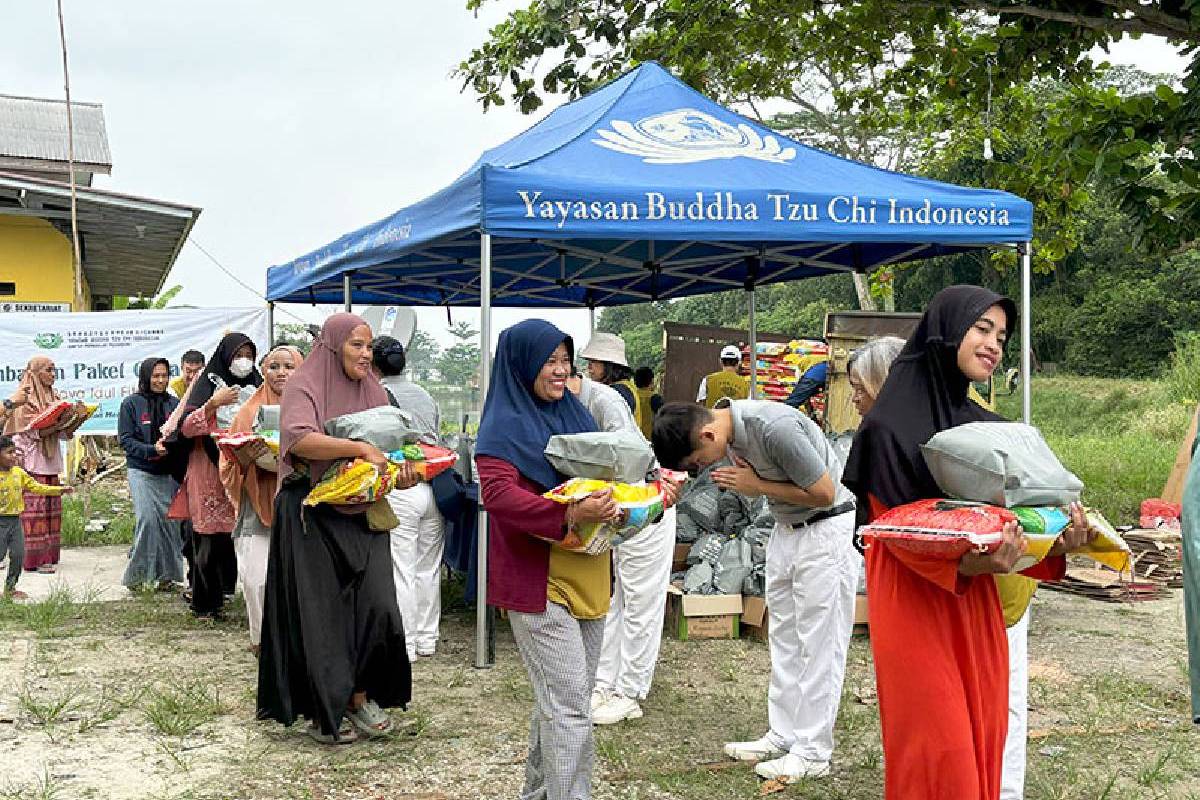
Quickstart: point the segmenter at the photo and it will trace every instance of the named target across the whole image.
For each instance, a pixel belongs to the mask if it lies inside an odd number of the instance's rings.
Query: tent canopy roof
[[[474,165],[444,190],[291,262],[268,269],[267,296],[271,301],[334,303],[343,300],[343,275],[350,273],[354,302],[367,304],[478,305],[480,233],[492,235],[493,305],[578,307],[615,305],[673,298],[846,271],[861,271],[892,263],[1031,239],[1032,205],[1009,193],[953,185],[884,170],[805,146],[726,109],[683,84],[656,63],[648,62],[584,97],[556,109],[524,133],[484,153]]]

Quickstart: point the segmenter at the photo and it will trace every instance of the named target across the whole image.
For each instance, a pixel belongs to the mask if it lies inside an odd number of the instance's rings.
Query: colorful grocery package
[[[446,448],[420,443],[406,445],[387,454],[390,461],[398,463],[404,461],[410,462],[420,480],[428,481],[455,465],[458,455],[453,451]]]
[[[236,451],[256,441],[263,441],[270,452],[259,457],[256,461],[256,465],[269,471],[277,471],[278,467],[279,439],[279,431],[264,430],[255,432],[245,432],[233,434],[214,433],[213,436],[219,449],[226,453],[229,457],[237,460]]]
[[[328,469],[322,479],[303,500],[304,505],[312,506],[322,503],[337,505],[355,505],[372,503],[382,497],[393,488],[399,467],[389,461],[383,474],[372,464],[361,459],[338,461]]]
[[[29,428],[35,430],[41,430],[54,426],[73,405],[70,401],[64,400],[60,400],[49,405],[30,422]]]
[[[582,500],[595,492],[608,488],[612,489],[614,499],[621,511],[621,518],[615,522],[585,524],[577,527],[574,532],[580,538],[580,545],[569,549],[594,555],[605,552],[637,534],[661,518],[664,510],[662,493],[656,484],[641,485],[637,484],[615,483],[595,479],[574,478],[543,494],[549,499],[566,504]]]
[[[1123,573],[1132,567],[1132,553],[1129,546],[1106,519],[1097,511],[1087,508],[1086,515],[1090,528],[1096,535],[1092,542],[1075,552],[1085,555],[1119,572]]]
[[[1036,561],[1044,558],[1057,538],[1070,524],[1069,510],[1061,507],[1017,507],[1012,510],[1017,514],[1029,546],[1026,556],[1038,555]],[[1119,572],[1123,572],[1130,567],[1131,550],[1111,525],[1097,510],[1084,509],[1089,528],[1095,535],[1091,541],[1072,551],[1071,554],[1086,556]],[[1028,567],[1022,562],[1018,562],[1017,571]]]

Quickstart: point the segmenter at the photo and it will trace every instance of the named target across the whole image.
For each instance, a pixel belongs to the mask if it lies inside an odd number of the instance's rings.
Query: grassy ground
[[[300,731],[254,720],[255,666],[241,622],[197,623],[173,595],[143,594],[116,603],[94,604],[61,593],[33,606],[0,608],[0,749],[9,765],[0,776],[0,799],[101,798],[108,800],[210,800],[251,797],[272,800],[512,798],[520,784],[532,696],[506,624],[498,624],[497,666],[489,670],[471,669],[472,618],[462,611],[447,615],[439,655],[416,664],[412,707],[394,713],[399,732],[387,740],[331,749],[312,744]],[[1181,605],[1178,598],[1124,608],[1043,591],[1036,601],[1031,639],[1031,731],[1028,791],[1029,800],[1200,798],[1200,752],[1188,717]],[[699,798],[723,800],[758,797],[759,785],[749,767],[724,761],[720,746],[728,739],[758,737],[766,727],[767,647],[751,641],[665,642],[644,719],[597,731],[596,798]],[[865,800],[882,795],[882,761],[868,640],[854,638],[838,727],[834,774],[829,780],[790,786],[778,797]]]
[[[1194,407],[1171,399],[1167,384],[1157,381],[1136,381],[1058,376],[1033,380],[1033,420],[1065,465],[1085,482],[1085,501],[1100,508],[1115,525],[1136,523],[1141,500],[1159,496],[1171,470],[1180,441],[1186,433]],[[1000,397],[998,411],[1011,419],[1020,419],[1020,396]]]
[[[108,484],[93,488],[89,492],[81,488],[63,499],[62,544],[68,547],[125,544],[132,543],[135,522],[126,484]],[[108,520],[101,531],[86,531],[88,520]]]

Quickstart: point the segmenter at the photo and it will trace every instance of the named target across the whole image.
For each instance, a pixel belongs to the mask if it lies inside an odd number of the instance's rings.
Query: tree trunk
[[[869,279],[868,274],[855,272],[853,275],[854,283],[861,311],[873,311],[877,310],[875,302],[870,292]]]

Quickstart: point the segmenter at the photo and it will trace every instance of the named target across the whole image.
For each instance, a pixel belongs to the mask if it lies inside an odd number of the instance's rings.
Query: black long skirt
[[[258,715],[290,726],[300,716],[316,722],[325,735],[337,731],[353,693],[361,690],[382,707],[405,707],[411,698],[411,676],[401,615],[397,607],[388,534],[369,531],[364,514],[345,515],[325,505],[302,507],[301,502],[311,486],[302,479],[283,486],[276,499],[266,583],[258,687]]]

